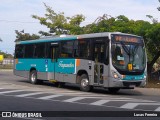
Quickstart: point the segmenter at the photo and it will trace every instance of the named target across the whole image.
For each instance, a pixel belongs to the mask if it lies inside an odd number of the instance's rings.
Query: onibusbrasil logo
[[[36,113],[28,112],[2,112],[2,116],[0,117],[9,118],[38,118],[42,117],[42,114],[38,112],[37,113],[35,112]]]

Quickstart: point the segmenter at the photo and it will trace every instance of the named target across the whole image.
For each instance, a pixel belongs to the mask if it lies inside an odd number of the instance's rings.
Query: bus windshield
[[[125,41],[125,37],[123,40],[119,40],[118,42],[114,41],[116,40],[115,37],[113,41],[112,42],[112,63],[115,68],[122,74],[142,74],[144,71],[146,64],[145,50],[143,42],[140,43],[136,42],[136,44],[133,40],[139,39],[133,37],[131,38],[132,37],[128,38],[127,37],[127,41]],[[131,40],[128,39],[132,38],[131,39]]]

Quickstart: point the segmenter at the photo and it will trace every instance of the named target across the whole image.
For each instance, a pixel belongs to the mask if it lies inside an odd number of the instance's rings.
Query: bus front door
[[[94,48],[94,62],[95,60],[94,69],[94,84],[97,85],[103,85],[103,78],[104,66],[103,62],[105,58],[104,59],[105,54],[104,50],[105,52],[105,44],[103,43],[95,43]]]

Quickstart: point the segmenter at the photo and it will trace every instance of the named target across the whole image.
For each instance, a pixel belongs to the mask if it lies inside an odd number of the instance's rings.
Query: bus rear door
[[[57,66],[58,62],[58,58],[59,44],[57,43],[51,43],[51,55],[52,61],[51,59],[51,64],[50,68],[52,73],[52,79],[54,80],[58,80]]]

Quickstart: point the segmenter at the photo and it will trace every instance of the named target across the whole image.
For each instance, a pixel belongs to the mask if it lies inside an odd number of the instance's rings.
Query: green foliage
[[[46,35],[50,35],[50,33],[55,33],[56,35],[65,34],[81,34],[82,28],[80,27],[81,21],[82,23],[85,19],[85,17],[83,15],[79,14],[72,17],[65,17],[65,16],[63,12],[57,13],[53,10],[52,9],[49,5],[48,7],[44,2],[44,4],[46,8],[46,12],[45,17],[40,17],[36,15],[32,15],[32,17],[40,21],[40,24],[45,25],[48,29],[49,27],[50,31],[49,34],[46,34],[46,32],[40,31],[39,33],[46,36]]]
[[[6,58],[13,58],[13,55],[10,54],[6,52],[4,52],[0,50],[0,55],[3,55],[5,59]]]
[[[39,39],[41,37],[37,35],[36,34],[32,34],[32,35],[28,33],[24,33],[24,30],[20,31],[20,32],[17,30],[15,30],[16,35],[16,39],[15,42],[19,41],[30,40]]]
[[[157,11],[160,11],[160,7],[156,8],[159,10]],[[160,0],[159,1],[160,3]]]
[[[147,45],[146,44],[147,48],[148,52],[149,50],[149,54],[151,54],[150,57],[151,55],[150,59],[154,59],[152,58],[158,53],[156,52],[160,51],[160,23],[156,23],[158,24],[154,24],[147,32],[146,35],[148,39],[147,43],[146,41]]]
[[[150,15],[146,15],[146,18],[147,16],[150,20],[151,18],[151,20],[154,24],[159,22],[158,21],[158,20],[152,16]]]

